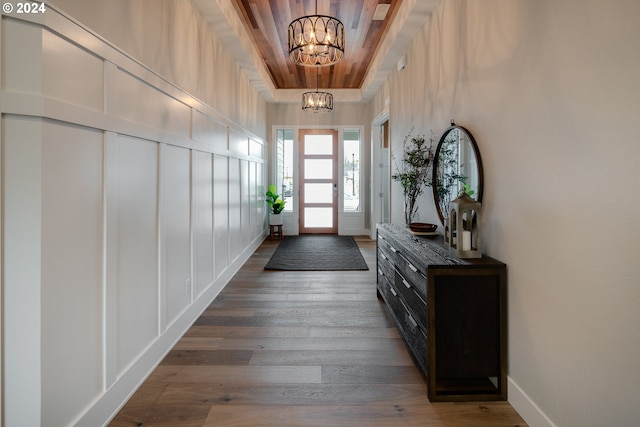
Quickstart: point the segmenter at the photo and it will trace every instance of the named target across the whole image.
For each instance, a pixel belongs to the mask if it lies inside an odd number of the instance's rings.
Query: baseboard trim
[[[511,405],[526,422],[531,427],[557,427],[544,413],[528,395],[508,376],[508,384],[509,396],[508,400]]]

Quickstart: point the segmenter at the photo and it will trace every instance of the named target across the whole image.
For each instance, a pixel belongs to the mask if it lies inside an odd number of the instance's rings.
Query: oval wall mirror
[[[451,200],[455,199],[463,188],[475,200],[482,202],[483,184],[483,173],[482,164],[478,147],[472,135],[467,129],[452,122],[450,127],[445,130],[440,139],[435,152],[432,185],[434,200],[438,215],[443,225],[445,225],[445,219],[449,212],[449,204]]]

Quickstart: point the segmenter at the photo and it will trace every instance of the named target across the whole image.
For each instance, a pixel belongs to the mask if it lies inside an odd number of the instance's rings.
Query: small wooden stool
[[[283,235],[282,229],[283,225],[269,225],[270,229],[270,233],[269,238],[271,240],[278,239],[282,239]]]

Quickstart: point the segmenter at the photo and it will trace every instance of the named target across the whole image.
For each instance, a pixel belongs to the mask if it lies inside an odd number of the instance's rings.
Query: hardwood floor
[[[228,427],[270,426],[277,427],[380,426],[469,427],[527,426],[508,402],[430,403],[427,398],[425,381],[416,367],[383,304],[376,298],[375,243],[366,236],[357,239],[370,271],[300,272],[262,270],[279,242],[266,240],[111,422],[109,426],[159,426]]]

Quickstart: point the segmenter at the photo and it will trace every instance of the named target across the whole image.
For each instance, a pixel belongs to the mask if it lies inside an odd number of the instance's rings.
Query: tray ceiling
[[[361,87],[368,68],[383,36],[402,0],[351,0],[329,1],[318,0],[318,14],[335,17],[343,22],[345,29],[345,52],[344,59],[336,65],[320,69],[320,86],[327,88],[357,89]],[[246,28],[251,35],[275,87],[281,89],[316,88],[316,70],[311,67],[296,66],[288,56],[287,28],[292,20],[303,16],[315,14],[315,4],[313,0],[299,1],[233,0],[236,9],[241,15]]]
[[[361,101],[366,99],[393,68],[409,46],[408,42],[422,26],[440,0],[317,0],[317,14],[335,17],[343,22],[345,31],[345,50],[344,59],[335,65],[318,69],[295,65],[288,57],[287,29],[291,21],[303,16],[316,14],[315,0],[193,0],[196,5],[245,72],[267,100],[276,102],[299,101],[299,95],[302,91],[316,88],[316,73],[318,72],[317,84],[320,88],[343,93],[336,101]]]

